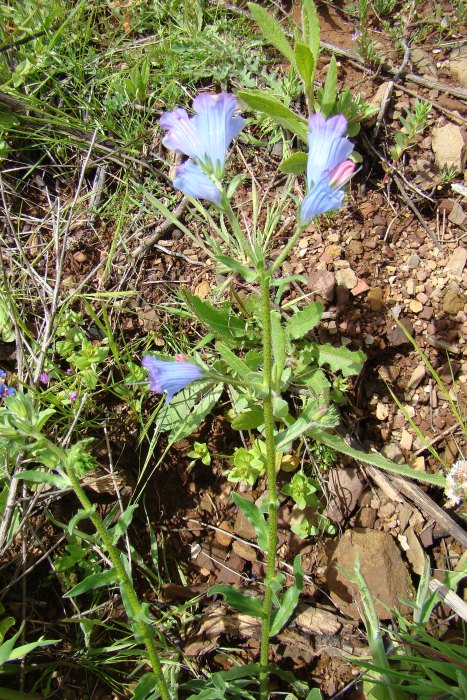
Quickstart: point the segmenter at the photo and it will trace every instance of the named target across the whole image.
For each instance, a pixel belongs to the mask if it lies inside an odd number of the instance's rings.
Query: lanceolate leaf
[[[66,598],[71,598],[84,593],[90,590],[113,584],[117,585],[118,581],[116,572],[114,568],[98,573],[89,575],[82,581],[62,596]]]
[[[294,567],[295,581],[293,585],[288,588],[284,594],[280,608],[274,611],[272,617],[272,621],[270,635],[272,637],[278,634],[287,622],[294,611],[298,603],[300,594],[303,588],[303,570],[301,564],[301,555],[296,555],[294,562]]]
[[[306,93],[310,92],[313,86],[313,80],[315,65],[313,57],[309,47],[304,44],[298,43],[295,46],[295,61],[299,72],[304,82]]]
[[[322,112],[325,117],[329,117],[336,100],[337,78],[337,66],[335,57],[333,55],[330,61],[320,106]]]
[[[261,600],[250,595],[245,595],[236,588],[227,584],[219,584],[209,588],[208,595],[220,594],[224,596],[226,603],[235,609],[240,612],[254,617],[261,618],[263,614],[263,608]]]
[[[357,460],[402,476],[405,476],[422,482],[429,483],[444,487],[445,483],[445,478],[440,474],[430,474],[418,471],[406,465],[401,465],[397,464],[377,453],[368,454],[364,452],[351,447],[339,436],[317,428],[313,428],[310,432],[311,436],[318,442],[326,445],[334,449],[338,452],[345,454],[352,457]]]
[[[320,26],[315,4],[314,4],[313,0],[302,0],[302,13],[303,33],[304,43],[309,47],[313,57],[315,67],[316,65],[318,56],[320,43]]]
[[[190,306],[200,321],[206,325],[216,335],[231,340],[237,338],[245,333],[245,322],[242,318],[231,313],[226,309],[216,309],[207,302],[185,290],[184,294]]]
[[[273,17],[262,7],[254,3],[248,3],[248,6],[265,39],[270,43],[293,65],[294,63],[294,52],[279,22]]]
[[[259,91],[240,91],[236,95],[253,109],[265,113],[278,123],[297,135],[305,142],[307,142],[307,132],[308,128],[306,119],[296,114],[277,99],[267,95]]]
[[[290,156],[282,161],[279,166],[281,171],[287,174],[293,174],[298,175],[306,171],[307,163],[307,153],[299,151],[294,153]]]
[[[236,505],[243,513],[256,530],[258,537],[258,545],[264,553],[268,550],[268,543],[269,539],[268,532],[268,527],[263,514],[259,507],[250,501],[241,497],[237,493],[233,492],[232,495],[232,499]]]

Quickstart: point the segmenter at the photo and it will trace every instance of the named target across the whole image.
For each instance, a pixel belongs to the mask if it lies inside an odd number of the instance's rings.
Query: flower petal
[[[162,116],[160,120],[161,127],[169,131],[163,139],[163,144],[168,148],[184,154],[196,160],[208,174],[215,173],[217,178],[221,179],[224,169],[226,152],[232,140],[243,128],[245,121],[241,116],[235,113],[238,107],[238,103],[235,97],[228,93],[221,93],[217,95],[202,93],[193,100],[193,108],[196,114],[190,118],[184,109],[179,108]]]
[[[176,176],[173,181],[173,185],[184,193],[197,199],[205,199],[219,206],[221,203],[221,194],[219,190],[209,177],[201,171],[197,165],[188,160],[176,169]]]
[[[344,193],[340,190],[333,190],[330,186],[325,176],[311,190],[305,197],[302,203],[300,214],[300,222],[303,226],[308,224],[312,218],[331,210],[339,208],[342,204]]]
[[[205,376],[204,371],[196,365],[185,361],[169,361],[159,360],[151,355],[147,355],[142,357],[142,365],[149,371],[149,381],[150,389],[156,393],[166,393],[166,398],[165,403],[169,403],[175,394],[194,381],[201,379]]]
[[[347,128],[347,121],[343,115],[337,115],[326,120],[321,114],[317,113],[309,117],[309,151],[307,165],[307,186],[310,190],[324,175],[334,169],[349,157],[353,149],[353,144],[343,136]]]

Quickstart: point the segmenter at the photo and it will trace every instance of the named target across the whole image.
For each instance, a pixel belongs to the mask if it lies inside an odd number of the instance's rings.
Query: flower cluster
[[[6,376],[6,372],[2,369],[0,369],[0,381],[1,379],[0,388],[0,399],[2,399],[6,397],[7,396],[14,395],[16,390],[12,387],[8,387],[4,380]]]
[[[233,139],[243,128],[245,119],[235,112],[238,108],[237,100],[233,95],[226,93],[215,95],[203,93],[194,98],[193,107],[195,115],[190,118],[185,109],[179,108],[164,114],[160,120],[161,127],[167,131],[162,143],[169,149],[192,158],[178,167],[173,183],[176,188],[197,199],[205,199],[219,206],[221,205],[221,181],[224,171],[226,152]]]
[[[353,145],[344,135],[347,130],[347,121],[343,115],[337,115],[327,119],[317,112],[309,118],[308,123],[309,150],[307,164],[307,193],[301,206],[300,221],[302,225],[308,224],[312,218],[331,210],[339,208],[342,204],[344,194],[342,188],[354,172],[355,164],[348,159],[353,149]]]
[[[446,505],[452,507],[460,504],[463,500],[467,500],[467,460],[458,460],[453,466],[446,477],[446,482],[445,493],[449,500]]]
[[[204,371],[198,366],[187,361],[183,355],[177,355],[175,361],[170,361],[160,360],[150,355],[145,355],[142,360],[142,364],[148,371],[150,389],[156,393],[166,393],[165,403],[169,403],[175,394],[194,381],[202,379],[205,375]]]

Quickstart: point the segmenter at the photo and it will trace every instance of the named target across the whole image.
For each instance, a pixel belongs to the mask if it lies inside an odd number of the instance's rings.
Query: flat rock
[[[396,323],[392,323],[387,331],[386,335],[388,340],[391,345],[395,347],[407,344],[410,342],[407,338],[403,332]],[[414,334],[413,333],[413,326],[411,322],[407,319],[400,319],[401,324],[402,324],[410,335]]]
[[[435,155],[435,161],[437,166],[440,170],[446,167],[453,167],[460,173],[463,169],[465,161],[466,150],[462,130],[458,125],[450,124],[444,125],[446,126],[434,128],[433,133],[432,148]]]
[[[461,275],[467,260],[467,250],[465,247],[459,246],[450,255],[446,265],[446,271],[450,272],[454,275]]]
[[[331,469],[329,472],[328,484],[327,505],[325,513],[331,520],[340,524],[346,522],[355,509],[358,501],[364,489],[364,484],[360,478],[358,471],[354,468],[346,468],[342,469]]]
[[[234,531],[236,535],[246,540],[257,540],[257,535],[256,530],[246,517],[240,509],[237,514],[236,519],[234,525]],[[245,494],[242,495],[245,497]]]
[[[415,72],[432,77],[437,77],[437,70],[431,54],[423,49],[416,47],[411,50],[411,57],[413,65],[416,70]]]
[[[425,376],[426,372],[426,367],[424,363],[421,363],[414,369],[411,375],[407,384],[407,389],[413,389],[417,387],[421,382]]]
[[[311,291],[329,302],[334,298],[335,282],[334,274],[329,271],[313,271],[308,276],[308,286]]]
[[[467,87],[467,46],[463,45],[463,46],[454,48],[451,52],[449,57],[448,66],[452,77],[457,80],[462,87]]]
[[[411,600],[415,597],[409,574],[400,552],[393,538],[389,533],[367,529],[353,529],[346,532],[340,539],[330,557],[326,574],[326,582],[330,589],[332,599],[343,612],[354,619],[360,619],[359,607],[358,603],[360,596],[357,585],[348,580],[342,570],[353,571],[356,557],[359,556],[360,570],[365,579],[375,604],[376,613],[380,619],[386,620],[392,617],[390,608],[396,608],[403,614],[409,614],[411,608],[400,600]]]
[[[369,304],[372,311],[379,312],[384,309],[383,294],[383,290],[379,287],[375,287],[370,289],[367,295],[367,299]]]
[[[445,293],[443,297],[442,306],[443,311],[451,315],[457,315],[457,313],[463,309],[466,299],[464,295],[454,287],[450,287]]]
[[[350,290],[352,290],[357,286],[358,280],[357,276],[354,271],[349,268],[343,268],[345,269],[338,270],[335,274],[335,280],[337,285],[342,286]]]

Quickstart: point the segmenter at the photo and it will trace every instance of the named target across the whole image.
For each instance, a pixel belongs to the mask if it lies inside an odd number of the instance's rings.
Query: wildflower
[[[342,188],[351,176],[355,168],[355,164],[347,158],[353,150],[353,145],[344,135],[347,129],[347,121],[343,115],[337,115],[326,120],[321,114],[317,113],[309,117],[309,151],[307,165],[307,193],[302,204],[300,215],[302,225],[306,225],[315,216],[340,207],[343,200],[343,193]]]
[[[169,149],[183,154],[192,159],[178,168],[173,184],[176,188],[193,197],[205,199],[219,205],[221,199],[219,184],[224,172],[226,152],[233,139],[243,128],[245,121],[236,111],[238,107],[237,99],[232,95],[224,92],[217,95],[202,93],[193,100],[194,116],[189,117],[185,109],[178,108],[161,116],[160,124],[167,132],[162,142]]]
[[[2,399],[6,397],[7,396],[14,395],[16,392],[14,388],[13,387],[9,387],[5,384],[1,384],[0,387],[0,399]]]
[[[69,400],[73,403],[76,401],[78,394],[78,392],[77,391],[73,391],[69,396]]]
[[[453,466],[446,477],[446,481],[445,494],[448,498],[447,507],[452,507],[460,504],[462,500],[467,499],[467,460],[458,460]]]
[[[39,381],[44,384],[46,385],[48,384],[50,380],[50,376],[49,375],[45,373],[41,373],[39,376]]]
[[[4,378],[6,376],[6,372],[2,369],[0,367],[0,378]]]
[[[168,361],[160,360],[150,355],[145,355],[142,360],[142,365],[149,371],[149,381],[150,389],[156,393],[166,393],[166,398],[165,403],[169,403],[177,392],[183,389],[189,384],[204,377],[204,371],[198,366],[186,361],[184,357],[178,355],[176,361]]]
[[[173,185],[184,193],[197,199],[205,199],[219,206],[221,202],[221,192],[207,175],[203,173],[197,165],[188,160],[176,169],[176,176],[173,181]]]

